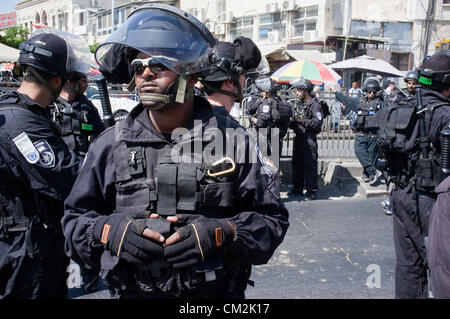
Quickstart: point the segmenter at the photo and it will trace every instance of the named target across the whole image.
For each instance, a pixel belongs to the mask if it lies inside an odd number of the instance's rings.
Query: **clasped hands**
[[[153,261],[163,258],[175,268],[181,268],[191,266],[204,261],[219,250],[225,245],[231,243],[234,237],[234,226],[228,219],[207,218],[200,215],[178,215],[166,217],[167,221],[171,223],[177,228],[175,232],[166,238],[157,231],[151,228],[151,222],[147,219],[163,218],[157,214],[139,213],[132,214],[128,213],[116,213],[111,215],[100,217],[94,226],[94,238],[104,245],[106,249],[110,250],[120,258],[131,263],[144,266]]]

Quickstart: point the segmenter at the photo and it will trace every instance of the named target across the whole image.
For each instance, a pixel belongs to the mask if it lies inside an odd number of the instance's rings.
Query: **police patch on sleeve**
[[[27,161],[28,163],[32,164],[36,164],[40,159],[40,155],[38,151],[28,136],[25,132],[22,132],[22,133],[14,138],[13,141],[20,152],[24,157]]]
[[[264,156],[257,145],[256,144],[255,149],[256,153],[259,160],[261,164],[262,168],[267,176],[272,177],[272,175],[276,174],[278,170],[277,169],[273,162],[268,158]]]
[[[56,162],[54,153],[51,147],[46,140],[40,140],[34,143],[34,145],[38,151],[40,156],[40,158],[37,164],[45,168],[52,168],[54,167]]]
[[[321,112],[317,112],[316,115],[317,118],[321,121],[323,117]]]

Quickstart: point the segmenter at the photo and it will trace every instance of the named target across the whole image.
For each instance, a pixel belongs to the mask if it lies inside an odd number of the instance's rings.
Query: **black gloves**
[[[164,255],[169,263],[175,268],[181,268],[194,265],[204,261],[218,251],[224,246],[232,242],[234,237],[234,226],[227,219],[219,219],[200,217],[189,223],[184,221],[187,225],[177,230],[181,239],[177,242],[164,248]],[[178,223],[183,222],[183,220],[179,220]]]
[[[164,257],[162,244],[141,235],[146,227],[146,222],[148,219],[148,213],[142,213],[131,214],[125,213],[115,213],[111,215],[99,218],[94,227],[94,239],[104,244],[107,250],[110,250],[120,258],[132,264],[144,266],[153,261]]]

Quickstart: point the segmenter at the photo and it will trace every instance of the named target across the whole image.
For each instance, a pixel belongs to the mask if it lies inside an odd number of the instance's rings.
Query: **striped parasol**
[[[300,60],[298,61],[290,62],[285,65],[272,74],[271,78],[279,83],[288,83],[292,80],[298,79],[302,77],[311,81],[313,84],[320,85],[324,83],[335,83],[340,84],[342,80],[340,76],[334,71],[330,68],[324,64],[319,62],[306,60]]]

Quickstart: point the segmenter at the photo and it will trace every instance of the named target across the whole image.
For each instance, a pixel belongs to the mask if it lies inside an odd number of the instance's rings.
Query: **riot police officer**
[[[412,97],[415,95],[416,91],[415,89],[418,83],[418,81],[417,72],[413,70],[407,73],[405,78],[404,79],[406,86],[407,87],[401,90],[402,94],[406,97]]]
[[[223,107],[229,113],[235,103],[241,103],[243,99],[243,94],[246,80],[245,75],[248,71],[256,68],[259,64],[261,60],[261,55],[260,51],[254,42],[249,38],[241,36],[235,39],[233,43],[220,41],[214,48],[213,54],[215,61],[213,65],[206,71],[201,79],[209,103],[213,106]]]
[[[193,94],[193,87],[200,73],[208,68],[213,60],[211,54],[216,41],[204,25],[189,14],[173,6],[154,4],[140,7],[131,14],[126,22],[96,50],[96,59],[101,62],[116,45],[133,48],[135,54],[124,54],[116,66],[127,64],[132,66],[132,75],[141,101],[124,120],[103,132],[91,145],[84,164],[71,192],[65,203],[65,214],[62,222],[66,238],[66,253],[76,261],[101,270],[113,296],[124,298],[243,298],[252,265],[266,263],[282,240],[288,227],[288,212],[280,200],[278,189],[272,182],[272,172],[264,162],[239,161],[236,154],[243,153],[245,160],[254,149],[249,147],[248,139],[231,147],[235,155],[226,156],[217,149],[210,149],[211,144],[230,146],[227,134],[221,141],[219,132],[238,126],[204,99]]]
[[[435,201],[436,195],[435,188],[445,178],[441,169],[441,160],[443,149],[441,142],[441,133],[450,128],[450,51],[446,50],[436,54],[426,60],[418,70],[418,78],[422,88],[416,88],[416,97],[402,102],[396,107],[402,111],[401,116],[396,116],[396,122],[387,126],[394,127],[394,131],[389,132],[389,141],[395,141],[394,147],[399,150],[406,150],[402,153],[398,152],[388,157],[387,168],[391,180],[394,185],[390,195],[390,201],[393,212],[393,228],[396,257],[395,276],[395,298],[428,298],[427,261],[427,254],[425,240],[428,234],[429,217]],[[379,136],[379,142],[386,140],[384,133]],[[390,147],[390,143],[385,143],[383,150]],[[385,130],[380,125],[380,133]],[[400,139],[396,137],[401,133]]]
[[[72,45],[82,39],[77,36],[47,27],[34,32],[29,39],[20,45],[19,63],[25,68],[23,81],[17,91],[2,95],[0,99],[0,274],[0,298],[66,298],[67,294],[66,280],[68,260],[64,253],[63,243],[64,239],[60,223],[63,212],[63,201],[69,193],[79,168],[80,161],[75,153],[70,152],[51,119],[46,107],[57,98],[68,76],[70,70],[85,72],[89,69],[89,49]]]
[[[84,94],[88,84],[87,74],[73,72],[69,81],[64,85],[59,97],[49,106],[52,118],[60,131],[61,135],[69,148],[79,155],[81,159],[84,159],[91,141],[97,137],[105,128],[103,123],[96,108],[88,98]]]
[[[292,106],[288,103],[283,101],[277,94],[278,88],[273,82],[270,77],[261,77],[255,80],[256,87],[261,91],[261,98],[258,102],[250,104],[253,107],[249,109],[254,112],[249,118],[250,123],[254,126],[259,133],[261,129],[266,129],[266,136],[260,137],[262,141],[267,141],[265,148],[268,148],[270,155],[273,150],[277,150],[280,155],[282,151],[283,139],[287,132],[290,119],[292,116]],[[273,146],[274,138],[277,139],[278,147]]]
[[[375,119],[375,114],[381,109],[386,107],[383,98],[379,81],[375,78],[369,78],[364,81],[363,90],[366,93],[366,97],[354,98],[348,97],[339,92],[335,92],[336,99],[355,112],[356,112],[356,117],[354,126],[356,131],[355,134],[355,144],[354,142],[355,153],[364,170],[362,180],[370,185],[374,185],[382,175],[382,172],[375,167],[379,156],[379,148],[376,141],[377,131],[377,125]]]
[[[305,200],[315,200],[318,190],[318,147],[316,135],[320,133],[324,116],[321,103],[313,94],[313,85],[311,81],[301,78],[300,80],[289,83],[297,90],[297,94],[300,104],[293,116],[290,127],[294,130],[295,134],[293,146],[292,161],[292,182],[293,186],[287,195],[303,195],[303,190],[306,189]]]

